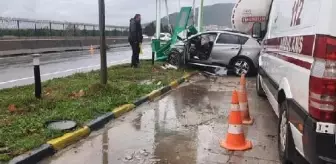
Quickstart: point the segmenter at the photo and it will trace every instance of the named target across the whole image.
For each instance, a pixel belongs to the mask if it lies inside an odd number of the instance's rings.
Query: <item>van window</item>
[[[240,44],[239,37],[235,35],[230,34],[226,34],[222,33],[218,38],[216,43],[225,44]]]

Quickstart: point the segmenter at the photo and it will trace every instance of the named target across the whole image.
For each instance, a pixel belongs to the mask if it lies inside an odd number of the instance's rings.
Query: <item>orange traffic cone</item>
[[[245,137],[242,127],[242,123],[241,114],[239,107],[238,96],[237,91],[234,90],[232,96],[231,109],[229,117],[229,125],[227,137],[221,141],[220,146],[229,150],[243,151],[244,150],[251,149],[252,145],[251,141],[246,140]]]
[[[245,74],[242,74],[241,77],[240,81],[239,94],[238,96],[239,100],[239,104],[242,116],[242,120],[243,124],[248,125],[252,125],[254,120],[250,116],[248,102],[246,88],[246,83]]]

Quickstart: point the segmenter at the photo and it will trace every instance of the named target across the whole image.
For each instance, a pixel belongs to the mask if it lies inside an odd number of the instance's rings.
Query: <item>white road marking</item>
[[[88,69],[97,67],[101,66],[98,64],[96,65],[92,65],[84,67],[81,67],[73,69],[69,69],[61,71],[60,71],[49,73],[42,74],[41,77],[47,76],[60,74],[70,72],[79,71],[84,69]],[[0,85],[2,85],[15,82],[20,81],[32,79],[34,78],[32,75],[31,77],[27,77],[18,79],[11,80],[3,82],[0,82]],[[122,64],[127,61],[129,60],[127,59],[123,59],[125,60],[110,62],[108,64],[109,66],[113,64],[117,64],[118,63]]]
[[[11,83],[19,81],[26,80],[34,78],[35,77],[24,77],[26,78],[17,79],[3,82],[0,82],[0,85],[7,84],[7,83]]]

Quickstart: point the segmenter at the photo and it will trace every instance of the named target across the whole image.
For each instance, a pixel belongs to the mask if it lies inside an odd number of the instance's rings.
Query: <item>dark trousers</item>
[[[140,48],[139,43],[135,42],[130,42],[130,44],[132,48],[132,57],[131,66],[136,66],[134,67],[138,66],[139,62],[139,58]]]

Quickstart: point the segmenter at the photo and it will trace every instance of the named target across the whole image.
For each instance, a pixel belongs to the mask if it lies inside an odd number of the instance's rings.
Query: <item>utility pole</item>
[[[195,25],[196,21],[196,11],[195,0],[193,0],[193,4],[192,9],[193,7],[193,12],[192,17],[193,25]]]
[[[105,85],[106,83],[107,85],[107,67],[106,50],[106,44],[105,27],[105,5],[104,0],[98,0],[99,2],[99,19],[100,37],[100,47],[101,65],[101,71],[100,69],[101,75],[101,84]]]
[[[156,0],[156,39],[160,39],[161,21],[161,0]]]
[[[180,0],[178,0],[179,3],[178,4],[179,10],[178,11],[182,10],[181,9],[181,5]]]
[[[203,4],[204,0],[200,0],[200,4],[198,12],[198,30],[197,28],[198,32],[200,32],[202,31],[203,21]]]
[[[169,31],[172,35],[173,33],[173,32],[170,21],[169,17],[169,13],[168,8],[167,0],[165,0],[165,4],[167,17]]]

